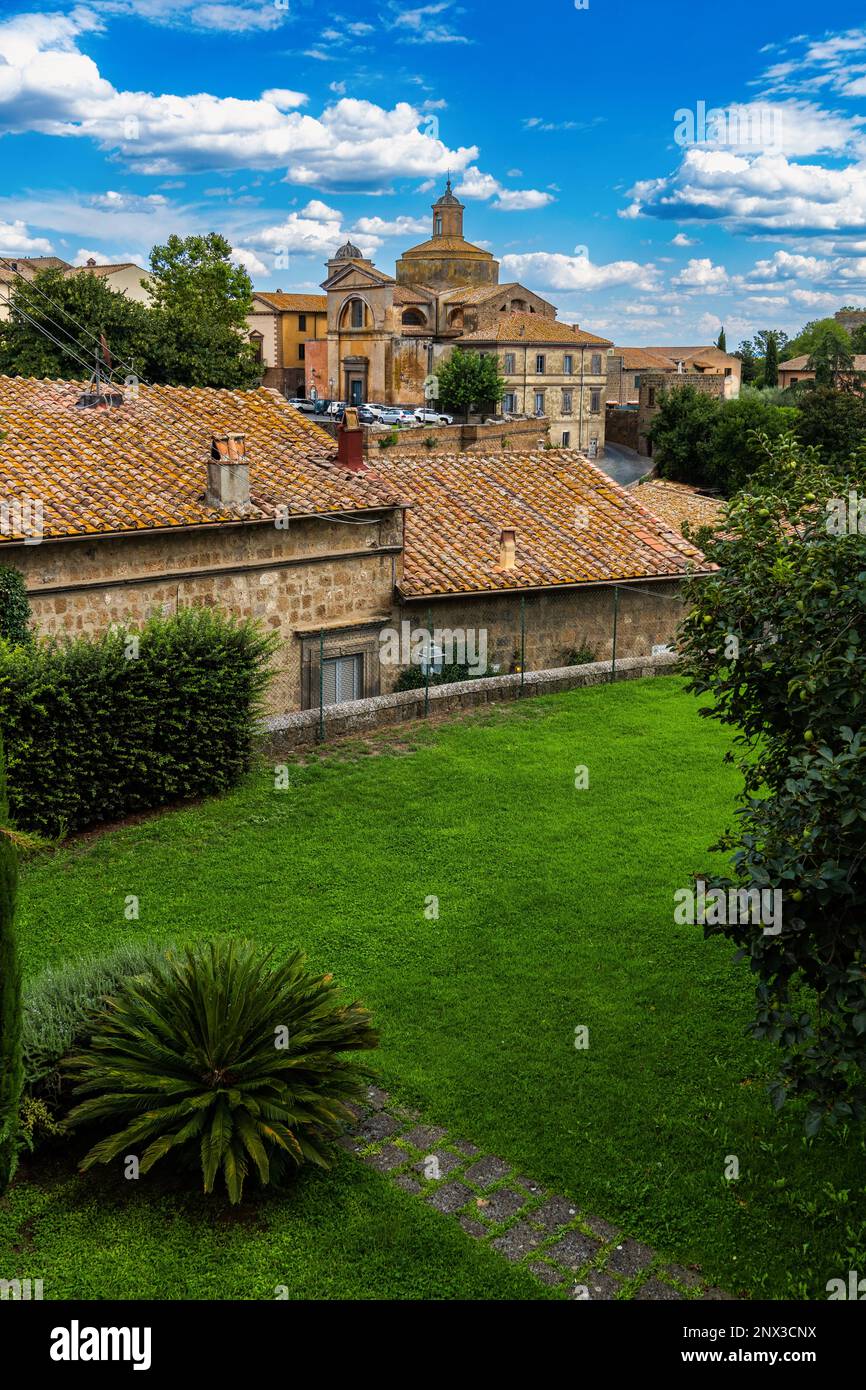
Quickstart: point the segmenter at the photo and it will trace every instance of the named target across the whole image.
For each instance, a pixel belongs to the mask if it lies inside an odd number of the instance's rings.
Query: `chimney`
[[[511,528],[501,530],[498,570],[503,571],[510,571],[516,567],[515,552],[515,530]]]
[[[363,444],[363,432],[356,408],[347,407],[338,428],[338,449],[337,460],[339,465],[348,471],[357,472],[365,471],[367,467],[364,457]]]
[[[208,467],[207,503],[214,508],[245,511],[249,507],[250,499],[249,468],[245,451],[245,435],[240,432],[212,437],[211,454]]]

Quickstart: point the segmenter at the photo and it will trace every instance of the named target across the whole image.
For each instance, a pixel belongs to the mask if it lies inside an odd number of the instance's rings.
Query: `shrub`
[[[431,670],[429,678],[429,686],[434,686],[465,681],[478,678],[490,672],[480,672],[466,664],[444,664],[439,672]],[[406,665],[394,685],[394,691],[403,691],[424,688],[427,684],[427,678],[421,664]]]
[[[27,643],[33,638],[30,627],[31,615],[30,604],[23,575],[16,569],[0,566],[0,637],[13,644]]]
[[[153,617],[136,633],[114,630],[96,637],[45,641],[15,647],[0,641],[0,723],[7,746],[10,806],[18,824],[53,835],[188,797],[226,790],[248,766],[261,699],[269,678],[268,659],[277,642],[251,622],[237,620],[214,609],[186,609],[170,617]]]
[[[578,647],[569,649],[563,653],[562,666],[575,666],[594,663],[599,659],[596,651],[585,642]]]
[[[691,690],[713,697],[701,713],[736,729],[733,753],[744,777],[738,828],[715,848],[733,849],[734,880],[715,880],[710,886],[727,892],[732,886],[781,891],[782,919],[778,933],[746,919],[708,924],[704,934],[723,934],[735,943],[757,986],[752,1034],[778,1043],[783,1056],[771,1093],[777,1108],[795,1096],[807,1101],[806,1130],[814,1134],[824,1121],[843,1122],[866,1115],[866,746],[864,739],[866,538],[855,530],[827,527],[837,505],[847,505],[849,490],[862,489],[863,468],[842,481],[819,463],[816,452],[788,435],[768,448],[769,456],[752,489],[732,503],[707,554],[720,570],[688,586],[694,604],[677,638]]]
[[[5,1191],[15,1172],[22,1140],[19,1117],[20,1101],[23,1084],[21,976],[15,929],[15,910],[17,883],[17,854],[8,830],[8,809],[2,744],[0,744],[0,1196]]]
[[[62,964],[47,970],[25,991],[23,1007],[23,1053],[25,1090],[28,1096],[44,1101],[51,1110],[60,1101],[63,1078],[60,1064],[63,1058],[86,1040],[95,1014],[106,996],[112,994],[126,978],[152,970],[164,956],[164,949],[150,943],[135,943],[120,947],[109,954]]]
[[[83,1170],[138,1150],[142,1174],[167,1155],[201,1167],[204,1191],[210,1194],[220,1173],[232,1204],[240,1201],[250,1165],[264,1187],[288,1166],[298,1167],[306,1160],[328,1168],[329,1146],[351,1116],[343,1100],[361,1095],[365,1071],[341,1053],[378,1046],[368,1012],[358,1003],[340,1004],[332,977],[308,974],[300,950],[279,965],[253,944],[222,938],[169,956],[150,973],[125,981],[97,1016],[89,1045],[67,1061],[78,1094],[89,1096],[67,1116],[70,1127],[96,1123],[113,1130],[83,1158]]]

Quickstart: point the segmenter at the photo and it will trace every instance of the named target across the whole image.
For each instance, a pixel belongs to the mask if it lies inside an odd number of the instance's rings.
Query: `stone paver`
[[[625,1239],[613,1248],[607,1260],[607,1267],[611,1270],[629,1277],[633,1276],[650,1264],[655,1259],[655,1252],[649,1247],[639,1242],[629,1239]]]
[[[626,1287],[634,1301],[680,1301],[690,1296],[713,1301],[736,1301],[735,1296],[715,1287],[705,1288],[701,1273],[678,1264],[665,1265],[660,1273],[648,1271],[658,1258],[653,1248],[623,1235],[610,1222],[583,1213],[568,1198],[550,1193],[529,1177],[513,1175],[512,1165],[466,1140],[449,1141],[449,1148],[440,1147],[447,1134],[446,1128],[419,1123],[420,1112],[392,1103],[387,1091],[372,1085],[366,1091],[366,1104],[348,1104],[355,1123],[354,1132],[342,1134],[336,1142],[411,1195],[421,1195],[444,1217],[455,1218],[470,1237],[483,1240],[501,1223],[513,1223],[488,1243],[510,1262],[523,1263],[537,1280],[573,1301],[618,1299]],[[439,1181],[427,1180],[425,1159],[437,1159]],[[638,1275],[645,1277],[642,1286],[633,1292]],[[381,1145],[376,1152],[362,1152],[372,1145]],[[411,1163],[413,1172],[395,1171]],[[405,1144],[423,1155],[419,1161]],[[496,1187],[509,1177],[512,1185]],[[461,1168],[459,1179],[448,1175]],[[399,1145],[389,1141],[400,1135]]]
[[[557,1228],[574,1222],[578,1215],[577,1208],[565,1199],[554,1195],[546,1201],[532,1215],[532,1220],[543,1226],[546,1231],[553,1233]]]
[[[527,1254],[536,1249],[542,1238],[541,1234],[530,1226],[525,1220],[513,1226],[502,1235],[492,1241],[491,1245],[502,1253],[508,1260],[515,1262],[521,1259]]]
[[[406,1163],[408,1158],[407,1153],[393,1144],[388,1144],[380,1152],[363,1156],[363,1160],[377,1171],[384,1173],[390,1172]]]
[[[445,1128],[420,1125],[407,1132],[403,1137],[404,1141],[410,1144],[415,1148],[429,1153],[444,1139],[447,1132]]]
[[[413,1169],[424,1177],[428,1181],[433,1181],[445,1177],[455,1169],[461,1166],[464,1160],[460,1156],[444,1150],[435,1150],[414,1164]],[[435,1168],[428,1163],[431,1158],[436,1160]],[[428,1165],[432,1170],[432,1176],[428,1177]]]
[[[464,1208],[472,1195],[469,1189],[457,1180],[444,1184],[433,1192],[428,1199],[430,1205],[443,1213],[452,1214]]]
[[[545,1249],[545,1256],[575,1271],[593,1261],[601,1248],[598,1241],[577,1231],[569,1231],[554,1245]]]
[[[639,1290],[635,1296],[635,1301],[681,1301],[683,1297],[682,1293],[652,1276]]]
[[[495,1156],[488,1156],[479,1160],[466,1170],[466,1179],[478,1186],[486,1188],[506,1177],[511,1171],[511,1166]]]
[[[486,1204],[480,1213],[490,1224],[497,1224],[507,1220],[521,1210],[526,1204],[527,1198],[525,1193],[515,1191],[505,1188],[492,1191],[486,1200]]]

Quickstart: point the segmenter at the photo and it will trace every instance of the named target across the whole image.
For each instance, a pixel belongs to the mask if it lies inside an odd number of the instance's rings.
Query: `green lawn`
[[[671,678],[574,691],[328,752],[292,769],[290,790],[275,791],[272,768],[259,770],[230,796],[78,843],[30,867],[21,885],[19,921],[28,975],[63,957],[110,947],[135,932],[175,942],[228,930],[308,952],[313,967],[330,970],[372,1008],[383,1034],[379,1062],[385,1085],[431,1120],[498,1152],[528,1174],[683,1262],[700,1261],[712,1282],[756,1296],[824,1297],[825,1281],[866,1265],[866,1190],[863,1135],[803,1138],[800,1116],[773,1117],[764,1090],[774,1053],[744,1036],[751,1009],[750,979],[726,943],[673,923],[673,893],[711,863],[707,848],[731,819],[738,776],[722,762],[728,735],[697,715],[697,703]],[[99,1204],[64,1173],[17,1184],[0,1235],[15,1244],[25,1221],[30,1259],[55,1269],[64,1293],[77,1289],[142,1297],[141,1258],[104,1268],[105,1250],[150,1250],[167,1296],[262,1296],[261,1286],[288,1283],[296,1296],[409,1296],[517,1297],[520,1276],[354,1160],[342,1158],[335,1178],[305,1177],[292,1195],[265,1203],[266,1238],[241,1225],[212,1226],[202,1199],[165,1198],[151,1207],[142,1193]],[[278,1238],[286,1243],[284,1279],[261,1254]],[[132,893],[140,899],[140,921],[125,921],[124,901]],[[374,1273],[354,1267],[369,1245],[377,1255]],[[589,767],[589,789],[574,790],[575,765]],[[739,1156],[739,1182],[723,1177],[729,1154]],[[578,1025],[589,1027],[589,1049],[573,1046]],[[424,916],[430,897],[439,898],[438,921]]]

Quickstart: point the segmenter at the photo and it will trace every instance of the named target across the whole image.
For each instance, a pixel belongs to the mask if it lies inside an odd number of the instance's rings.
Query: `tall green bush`
[[[8,806],[2,744],[0,742],[0,1195],[4,1192],[15,1173],[20,1145],[19,1109],[23,1083],[21,987],[21,977],[14,922],[17,881],[17,853],[8,833]]]
[[[6,741],[10,806],[18,824],[53,836],[187,797],[217,793],[230,787],[249,763],[256,721],[269,677],[268,662],[278,640],[255,625],[210,608],[184,610],[170,617],[153,617],[137,632],[110,631],[97,637],[42,641],[19,647],[0,641],[0,725]]]
[[[23,576],[18,570],[0,565],[0,637],[15,645],[30,641],[32,636],[30,628],[31,610]]]

